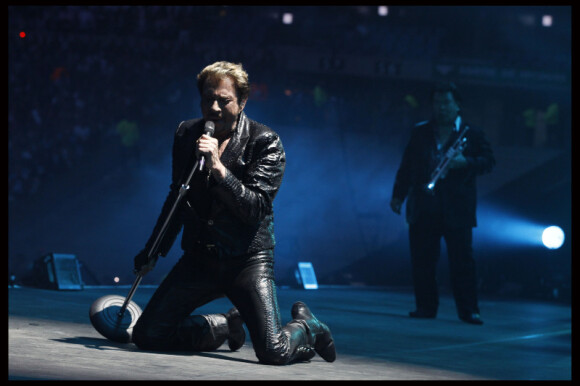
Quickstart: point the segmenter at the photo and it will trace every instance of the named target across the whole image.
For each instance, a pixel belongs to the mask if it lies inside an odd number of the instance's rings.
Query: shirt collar
[[[455,121],[455,125],[454,130],[455,132],[459,132],[460,130],[461,125],[462,121],[461,116],[458,115]]]

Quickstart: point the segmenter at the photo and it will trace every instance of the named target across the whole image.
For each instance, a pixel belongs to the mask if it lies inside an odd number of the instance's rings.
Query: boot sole
[[[334,362],[336,358],[336,354],[334,342],[332,339],[323,349],[319,349],[315,348],[315,350],[321,358],[322,357],[325,361],[330,362]]]

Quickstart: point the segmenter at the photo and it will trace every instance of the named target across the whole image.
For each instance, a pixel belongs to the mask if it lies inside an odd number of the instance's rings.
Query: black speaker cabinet
[[[80,271],[80,265],[75,254],[52,253],[37,260],[34,267],[34,279],[32,284],[38,288],[42,288],[60,290],[83,290],[83,284]]]

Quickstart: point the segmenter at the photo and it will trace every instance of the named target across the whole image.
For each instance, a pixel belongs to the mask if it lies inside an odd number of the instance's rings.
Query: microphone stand
[[[195,163],[188,176],[180,188],[177,196],[171,208],[164,221],[147,253],[148,258],[148,262],[158,258],[157,254],[159,246],[164,235],[173,216],[175,211],[190,187],[189,185],[198,165],[202,167],[204,158],[200,157]],[[143,274],[138,274],[117,316],[118,318],[118,324],[123,318],[123,316],[135,292],[143,277]]]

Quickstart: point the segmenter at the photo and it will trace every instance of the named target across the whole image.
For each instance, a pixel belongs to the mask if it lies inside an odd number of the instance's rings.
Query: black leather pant
[[[220,297],[227,296],[240,313],[248,329],[257,358],[264,363],[282,365],[296,361],[308,360],[315,355],[303,321],[294,319],[282,328],[274,278],[272,251],[266,251],[239,259],[222,259],[207,253],[184,254],[155,292],[133,329],[132,341],[141,349],[168,351],[176,350],[199,351],[212,351],[221,346],[228,337],[227,321],[224,314],[200,315],[191,315],[194,310],[207,303]]]

